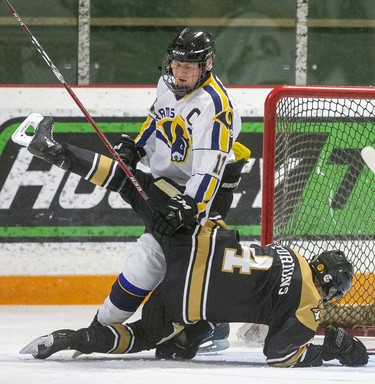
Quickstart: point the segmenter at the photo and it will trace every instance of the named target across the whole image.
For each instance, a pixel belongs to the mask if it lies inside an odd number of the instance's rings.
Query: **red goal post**
[[[341,301],[326,306],[324,323],[340,325],[354,329],[356,334],[375,335],[375,174],[373,169],[375,149],[375,87],[292,86],[279,86],[272,90],[265,100],[264,121],[262,193],[261,242],[265,245],[274,241],[292,247],[309,259],[324,250],[338,248],[344,251],[353,264],[356,272],[352,288]]]

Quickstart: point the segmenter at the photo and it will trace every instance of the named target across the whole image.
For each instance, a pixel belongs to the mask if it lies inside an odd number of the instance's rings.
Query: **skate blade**
[[[75,350],[72,356],[73,360],[74,359],[82,355],[84,353],[80,353],[82,352],[76,350],[76,352]]]
[[[33,113],[29,115],[15,131],[12,136],[12,141],[22,146],[28,147],[33,137],[33,135],[29,135],[25,132],[31,127],[35,130],[40,122],[45,118],[41,115],[37,113]]]
[[[47,335],[39,337],[28,344],[23,348],[21,349],[19,353],[22,354],[30,354],[36,357],[39,351],[39,346],[43,345],[47,347],[52,345],[53,343],[53,336],[51,335]]]
[[[222,339],[220,340],[216,340],[210,341],[201,345],[198,349],[197,353],[200,354],[215,353],[224,350],[228,349],[230,345],[228,340],[226,339]]]

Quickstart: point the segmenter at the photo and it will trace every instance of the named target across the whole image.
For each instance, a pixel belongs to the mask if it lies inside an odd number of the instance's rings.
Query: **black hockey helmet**
[[[168,87],[177,95],[182,96],[190,93],[201,85],[205,78],[206,73],[212,69],[215,56],[215,47],[213,39],[210,33],[202,31],[194,31],[188,28],[185,28],[174,38],[168,47],[166,56],[164,58],[162,67],[163,71],[163,78]],[[199,63],[200,74],[198,82],[193,87],[180,87],[176,85],[176,82],[171,69],[171,64],[172,60],[182,62]]]
[[[181,31],[169,45],[167,52],[171,59],[184,62],[193,62],[197,63],[206,62],[210,58],[214,59],[215,53],[215,48],[213,39],[210,33],[202,31],[194,31],[188,28],[186,28]]]
[[[336,250],[325,251],[311,261],[310,266],[314,274],[318,280],[326,297],[324,298],[326,301],[335,298],[339,298],[350,289],[352,282],[354,272],[352,264],[347,259],[342,251]]]

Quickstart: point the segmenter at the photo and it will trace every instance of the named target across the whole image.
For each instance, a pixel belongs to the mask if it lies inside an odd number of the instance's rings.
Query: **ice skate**
[[[50,160],[51,157],[55,157],[59,152],[61,145],[54,140],[53,135],[53,125],[54,121],[52,117],[47,116],[39,123],[36,129],[32,139],[28,147],[28,151],[34,155],[43,159]]]
[[[52,333],[48,335],[42,336],[34,340],[23,348],[20,352],[20,354],[31,354],[34,358],[39,359],[45,359],[57,352],[63,350],[69,350],[71,346],[76,331],[70,330],[59,330]]]
[[[39,114],[33,113],[19,126],[12,136],[12,140],[18,144],[27,147],[29,152],[38,157],[46,160],[51,161],[58,155],[61,148],[61,145],[54,140],[53,135],[53,125],[54,121],[52,117],[49,116],[45,117]],[[34,129],[33,134],[29,134],[31,128]]]
[[[230,345],[228,339],[227,339],[229,335],[230,329],[229,323],[222,323],[217,325],[211,334],[207,335],[207,337],[203,339],[198,349],[197,353],[200,354],[216,352],[221,351],[227,349]]]

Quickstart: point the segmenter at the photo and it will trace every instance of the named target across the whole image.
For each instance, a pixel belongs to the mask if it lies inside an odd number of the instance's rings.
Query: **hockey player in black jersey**
[[[133,353],[158,347],[158,356],[162,358],[192,358],[213,324],[225,322],[241,322],[267,324],[269,329],[263,346],[268,365],[279,367],[296,367],[319,366],[325,361],[338,359],[342,365],[359,366],[367,364],[368,356],[364,344],[341,328],[331,327],[327,329],[323,345],[315,345],[311,343],[322,317],[323,302],[340,296],[350,289],[353,275],[353,267],[340,250],[325,251],[309,263],[294,250],[275,244],[262,247],[255,244],[244,246],[240,244],[237,231],[227,229],[219,218],[207,221],[204,226],[193,224],[182,227],[171,236],[160,236],[155,229],[154,213],[129,181],[125,180],[119,187],[118,192],[142,217],[146,226],[154,235],[162,247],[165,255],[167,267],[164,280],[153,292],[144,306],[141,319],[133,323],[104,326],[95,324],[77,331],[67,329],[59,330],[38,338],[22,349],[20,353],[31,354],[36,358],[44,359],[59,351],[66,349],[78,350],[82,353]],[[44,159],[83,176],[87,173],[92,153],[65,145],[61,145],[51,140],[46,143],[35,141],[29,145],[29,151]],[[134,170],[135,176],[154,204],[163,204],[173,196],[180,198],[180,192],[170,180],[163,178],[155,180],[148,174]],[[165,224],[174,219],[172,215],[165,219]],[[176,209],[175,215],[184,214]],[[157,221],[160,226],[160,216]]]

